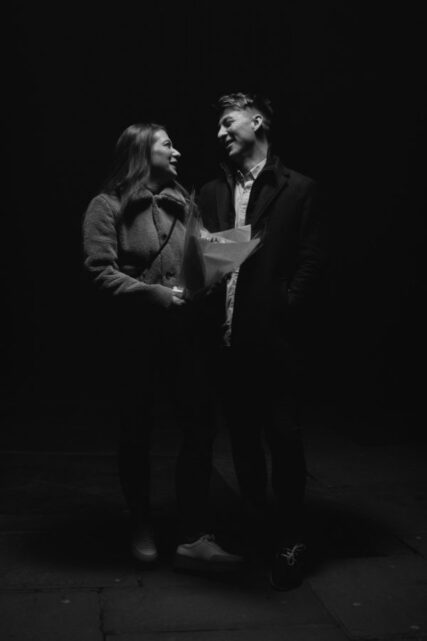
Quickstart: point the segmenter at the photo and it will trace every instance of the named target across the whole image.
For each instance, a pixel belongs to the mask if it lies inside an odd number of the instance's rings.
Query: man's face
[[[226,152],[230,159],[239,162],[240,159],[250,155],[254,147],[256,140],[256,131],[260,123],[260,117],[258,113],[251,109],[242,110],[238,109],[228,108],[223,111],[220,117],[218,125],[218,137]]]
[[[151,170],[153,175],[171,179],[176,177],[177,173],[176,165],[178,160],[181,155],[174,147],[165,130],[158,130],[153,137],[153,142],[151,150]]]

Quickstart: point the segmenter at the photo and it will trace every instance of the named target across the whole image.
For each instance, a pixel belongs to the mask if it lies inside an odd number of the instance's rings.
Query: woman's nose
[[[181,154],[177,149],[173,148],[173,153],[174,157],[179,158],[181,157]]]

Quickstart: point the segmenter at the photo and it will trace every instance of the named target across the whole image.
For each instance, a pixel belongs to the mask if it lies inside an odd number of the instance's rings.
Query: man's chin
[[[238,149],[235,149],[232,147],[228,149],[226,149],[226,155],[227,157],[231,162],[239,164],[241,156]]]

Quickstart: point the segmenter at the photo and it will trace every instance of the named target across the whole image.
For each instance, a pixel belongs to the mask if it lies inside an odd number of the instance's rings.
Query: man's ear
[[[262,115],[258,113],[259,114],[255,114],[252,119],[252,124],[254,131],[256,131],[262,126],[263,122],[263,117]]]

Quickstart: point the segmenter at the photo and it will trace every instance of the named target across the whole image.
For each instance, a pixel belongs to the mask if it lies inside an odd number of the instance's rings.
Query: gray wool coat
[[[122,212],[119,200],[110,194],[100,193],[90,203],[83,218],[83,242],[84,264],[97,288],[101,291],[116,297],[130,297],[150,306],[167,307],[170,303],[170,298],[161,286],[171,288],[178,283],[179,271],[183,253],[187,202],[183,195],[173,187],[166,187],[160,193],[154,194],[143,186]]]

